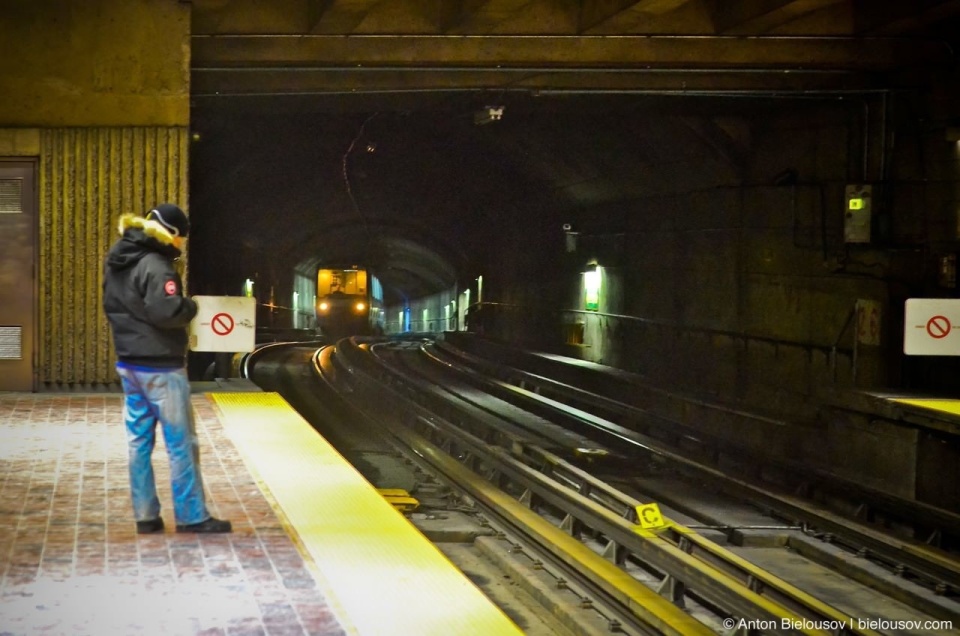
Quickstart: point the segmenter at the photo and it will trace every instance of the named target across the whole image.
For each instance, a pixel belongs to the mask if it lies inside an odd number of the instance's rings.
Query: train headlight
[[[323,312],[327,312],[329,308],[329,304],[326,302],[320,302],[318,306],[319,311]]]
[[[357,302],[354,307],[356,312],[362,312],[366,308],[366,304],[362,302]]]

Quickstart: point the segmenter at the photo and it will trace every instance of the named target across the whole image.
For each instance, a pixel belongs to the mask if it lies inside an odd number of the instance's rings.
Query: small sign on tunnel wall
[[[870,346],[880,346],[881,304],[879,301],[859,299],[856,304],[857,330],[857,340],[859,344]]]

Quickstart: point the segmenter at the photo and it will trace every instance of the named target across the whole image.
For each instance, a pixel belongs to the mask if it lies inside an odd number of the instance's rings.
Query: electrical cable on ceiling
[[[364,231],[363,234],[366,245],[366,250],[368,254],[373,253],[373,243],[369,224],[366,218],[360,209],[353,192],[349,176],[348,167],[348,159],[357,143],[361,138],[368,123],[381,113],[375,112],[365,119],[342,157],[342,175],[344,180],[345,188],[354,210],[362,223]],[[367,260],[370,256],[366,256],[363,260]]]
[[[366,219],[364,218],[353,193],[348,172],[348,159],[354,148],[362,136],[367,125],[371,120],[381,113],[375,112],[366,118],[366,119],[361,125],[356,135],[345,152],[342,157],[342,173],[346,191],[351,201],[353,207],[358,216],[363,220],[366,226]]]

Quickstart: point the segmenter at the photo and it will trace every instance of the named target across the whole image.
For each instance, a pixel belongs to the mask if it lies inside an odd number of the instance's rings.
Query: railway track
[[[809,482],[816,481],[821,492],[829,487],[834,499],[844,499],[848,508],[878,510],[884,519],[904,519],[923,527],[938,527],[938,536],[960,536],[960,515],[918,502],[897,497],[842,480],[813,469],[754,455],[745,456],[742,451],[727,451],[737,455],[736,466],[751,466],[749,474],[734,474],[729,467],[721,471],[715,458],[705,462],[701,454],[694,461],[674,444],[638,431],[654,427],[684,428],[679,422],[656,416],[647,416],[652,422],[643,427],[629,428],[616,423],[617,418],[638,422],[646,416],[633,406],[515,368],[489,362],[452,349],[431,346],[428,354],[440,363],[454,368],[474,383],[515,404],[526,404],[528,408],[576,428],[594,430],[597,437],[616,439],[619,447],[662,458],[692,478],[707,480],[729,493],[762,506],[781,519],[806,528],[811,536],[816,536],[866,560],[872,561],[900,578],[946,598],[960,601],[960,561],[955,556],[927,544],[883,531],[878,525],[847,518],[810,497],[797,494],[809,491]],[[772,472],[778,477],[762,486],[762,476]],[[454,362],[443,355],[452,351],[460,362]],[[477,369],[490,373],[483,376]]]
[[[352,407],[373,421],[384,422],[397,442],[454,485],[516,551],[527,554],[538,569],[552,571],[554,580],[577,589],[579,597],[596,606],[611,629],[628,633],[781,633],[828,634],[927,633],[900,619],[849,612],[752,562],[741,553],[708,538],[709,534],[728,536],[739,528],[715,524],[687,524],[669,518],[661,527],[644,530],[640,515],[649,502],[642,499],[625,468],[631,464],[667,468],[674,474],[720,482],[731,478],[663,447],[662,441],[642,437],[584,409],[578,409],[530,388],[531,377],[522,378],[523,387],[502,382],[503,370],[481,374],[482,364],[467,365],[426,344],[359,345],[354,341],[343,341],[313,362]],[[928,594],[907,594],[918,621],[957,621],[948,575],[953,564],[945,557],[931,565],[921,552],[911,564],[911,575]],[[735,481],[729,489],[762,504],[779,517],[769,528],[787,533],[812,535],[808,508],[748,483]],[[862,528],[849,531],[845,519],[830,520],[837,541],[863,546]],[[878,553],[890,554],[890,539],[866,533]],[[514,398],[509,403],[487,396],[496,383]],[[930,580],[948,580],[938,598]],[[537,406],[521,410],[518,395]],[[583,432],[604,430],[604,437]]]

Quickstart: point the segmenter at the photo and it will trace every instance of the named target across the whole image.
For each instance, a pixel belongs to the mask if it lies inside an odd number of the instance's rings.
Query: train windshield
[[[318,297],[324,296],[335,293],[340,293],[348,295],[365,295],[367,291],[367,271],[360,269],[320,269],[318,273],[317,292]]]

